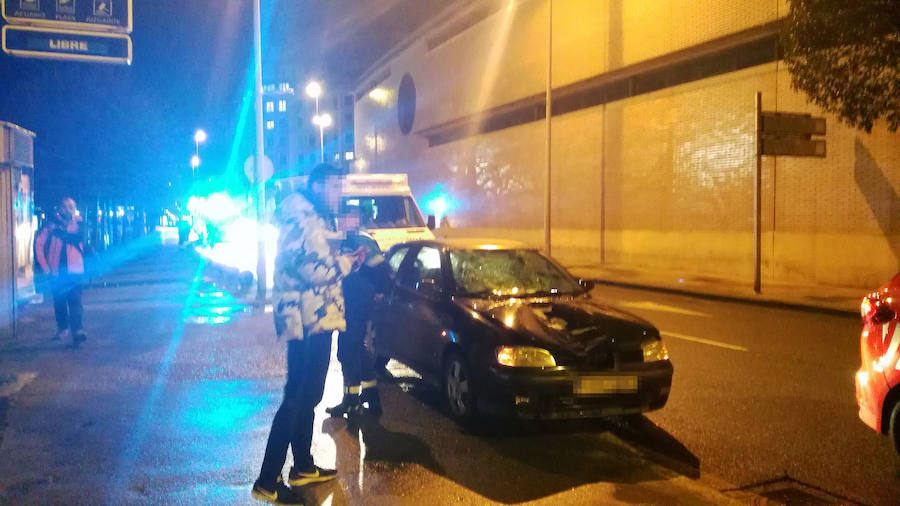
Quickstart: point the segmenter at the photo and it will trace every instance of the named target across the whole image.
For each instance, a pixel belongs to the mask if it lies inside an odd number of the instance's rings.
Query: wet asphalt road
[[[744,351],[675,338],[667,339],[677,368],[670,405],[639,422],[610,421],[538,425],[491,423],[476,434],[464,433],[445,416],[437,394],[422,386],[402,364],[390,364],[395,378],[382,383],[386,416],[353,424],[324,416],[324,407],[340,401],[340,366],[333,360],[323,402],[318,409],[314,453],[320,465],[339,467],[339,480],[306,490],[310,504],[480,504],[484,503],[603,504],[607,503],[720,504],[730,499],[717,491],[788,475],[853,500],[888,505],[897,496],[897,466],[886,440],[856,421],[852,385],[858,327],[854,319],[715,302],[601,286],[596,294],[652,320],[665,332],[710,339],[750,350]],[[22,319],[18,340],[0,344],[0,373],[36,373],[33,379],[9,400],[0,449],[0,504],[253,504],[248,492],[258,468],[283,381],[283,344],[273,339],[270,313],[249,310],[228,294],[203,282],[197,262],[176,250],[153,251],[151,255],[120,267],[85,294],[86,326],[91,338],[80,351],[49,339],[53,326],[50,306],[29,308]]]
[[[900,460],[894,455],[888,439],[866,427],[858,418],[855,396],[854,375],[859,366],[860,317],[717,301],[649,291],[600,286],[594,295],[650,320],[660,329],[668,345],[675,369],[671,398],[664,409],[647,415],[695,455],[704,474],[716,475],[741,488],[786,476],[842,498],[870,504],[897,504],[900,499]]]

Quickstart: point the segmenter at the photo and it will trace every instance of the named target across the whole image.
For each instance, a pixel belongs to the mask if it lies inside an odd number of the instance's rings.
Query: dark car
[[[590,295],[591,282],[578,281],[542,252],[495,241],[439,240],[404,243],[393,247],[386,256],[395,274],[394,284],[374,312],[373,350],[382,364],[392,357],[420,373],[425,381],[441,388],[453,417],[464,424],[478,414],[511,415],[526,418],[588,418],[641,413],[663,407],[668,399],[673,371],[668,352],[655,327],[643,319],[603,304]]]

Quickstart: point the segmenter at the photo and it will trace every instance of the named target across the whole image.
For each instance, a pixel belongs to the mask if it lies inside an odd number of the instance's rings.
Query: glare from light
[[[190,164],[193,169],[195,169],[199,167],[201,163],[201,160],[199,156],[195,155],[191,157]]]
[[[314,116],[312,120],[313,124],[322,128],[327,128],[333,125],[333,119],[331,115],[327,113]]]
[[[381,105],[386,105],[388,101],[389,97],[389,93],[385,88],[378,87],[371,90],[368,94],[369,98],[375,102]]]
[[[305,88],[305,93],[311,98],[318,99],[322,94],[322,86],[316,81],[310,81]]]
[[[504,324],[508,327],[513,327],[515,320],[515,319],[513,315],[508,315],[510,316],[506,316],[504,320]]]
[[[194,139],[196,143],[204,143],[207,139],[207,134],[204,130],[200,129],[199,129],[195,132],[194,137]]]

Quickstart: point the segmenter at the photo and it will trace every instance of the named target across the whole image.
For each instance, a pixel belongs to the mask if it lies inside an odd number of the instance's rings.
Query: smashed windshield
[[[349,197],[344,200],[345,211],[358,215],[360,220],[360,226],[365,229],[375,229],[425,227],[425,222],[410,196],[367,196],[365,197]]]
[[[538,252],[530,250],[466,250],[450,252],[451,269],[459,292],[465,295],[494,296],[513,296],[575,293],[580,290],[579,285],[569,276]]]

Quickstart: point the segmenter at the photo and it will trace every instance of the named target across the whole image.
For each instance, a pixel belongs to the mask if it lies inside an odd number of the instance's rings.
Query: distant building
[[[265,153],[272,160],[276,174],[285,175],[305,174],[320,161],[321,157],[319,127],[313,124],[313,118],[316,114],[316,101],[303,93],[304,83],[281,82],[263,86],[263,97]],[[334,123],[323,131],[324,160],[342,167],[349,167],[354,159],[354,104],[352,94],[328,89],[325,82],[326,89],[319,101],[319,114],[330,114]]]

